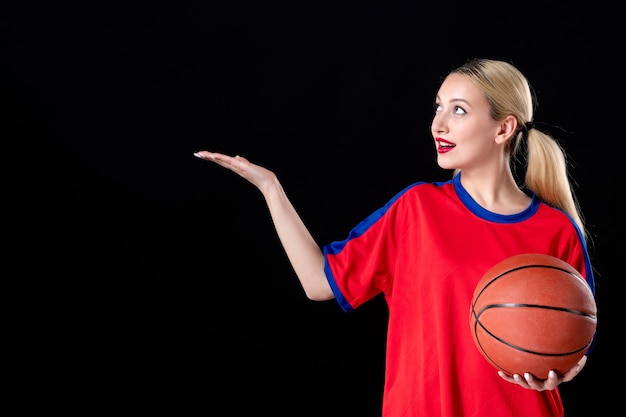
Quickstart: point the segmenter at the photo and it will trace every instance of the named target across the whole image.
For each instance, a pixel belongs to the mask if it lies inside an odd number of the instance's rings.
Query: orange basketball
[[[486,272],[475,288],[470,310],[470,330],[476,346],[485,359],[498,369],[509,375],[529,373],[540,379],[546,379],[549,371],[554,370],[559,374],[566,372],[580,360],[592,343],[597,323],[597,310],[594,296],[588,284],[578,271],[563,260],[544,254],[525,253],[513,256],[501,261]]]

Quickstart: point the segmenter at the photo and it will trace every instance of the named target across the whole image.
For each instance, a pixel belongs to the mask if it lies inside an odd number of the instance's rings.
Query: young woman
[[[256,186],[265,199],[280,240],[307,296],[313,300],[335,299],[345,311],[351,311],[379,294],[383,293],[389,309],[387,337],[383,416],[459,417],[464,416],[564,416],[564,409],[557,385],[573,379],[585,365],[587,356],[563,375],[552,371],[544,381],[529,374],[508,376],[498,372],[481,355],[473,342],[468,323],[469,308],[475,285],[489,268],[505,258],[522,253],[544,253],[563,259],[581,272],[595,294],[593,273],[587,249],[584,224],[568,178],[565,153],[555,140],[533,126],[533,99],[528,81],[516,67],[504,61],[478,59],[470,61],[449,73],[443,81],[436,96],[431,132],[439,166],[454,171],[453,179],[436,183],[418,182],[410,185],[353,228],[345,239],[318,246],[287,197],[274,173],[241,157],[205,151],[196,152],[196,156],[230,169]],[[521,149],[525,149],[526,171],[523,181],[515,179],[511,163]]]

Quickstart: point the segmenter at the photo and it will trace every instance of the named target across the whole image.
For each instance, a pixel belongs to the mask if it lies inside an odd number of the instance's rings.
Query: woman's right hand
[[[213,162],[236,173],[257,187],[262,192],[264,192],[265,185],[272,183],[276,180],[275,174],[271,171],[258,165],[252,163],[245,158],[238,155],[233,157],[220,153],[205,151],[199,151],[193,154],[198,158]]]

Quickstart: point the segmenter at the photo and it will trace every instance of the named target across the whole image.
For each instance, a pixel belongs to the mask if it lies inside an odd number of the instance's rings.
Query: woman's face
[[[443,82],[436,96],[434,117],[431,126],[431,132],[435,141],[437,153],[437,161],[440,167],[446,169],[460,169],[465,170],[493,163],[500,160],[502,153],[502,147],[497,144],[495,140],[501,127],[500,122],[493,120],[490,115],[490,109],[485,96],[479,88],[464,76],[457,74],[450,74]]]

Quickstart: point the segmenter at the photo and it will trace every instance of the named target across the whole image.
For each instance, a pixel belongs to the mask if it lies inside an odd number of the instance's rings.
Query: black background
[[[34,403],[65,411],[115,410],[232,415],[252,410],[276,415],[379,416],[384,356],[385,309],[381,298],[348,315],[335,304],[307,301],[277,239],[260,193],[236,175],[192,156],[200,148],[241,155],[274,170],[319,244],[343,238],[355,224],[411,182],[448,179],[451,173],[438,169],[429,130],[434,96],[441,76],[470,57],[498,58],[513,62],[527,75],[539,98],[536,119],[542,129],[557,136],[568,153],[574,185],[594,240],[590,250],[596,273],[599,320],[597,349],[578,379],[561,387],[568,417],[587,415],[610,405],[607,374],[616,371],[618,290],[624,242],[623,176],[612,153],[621,146],[621,108],[609,106],[618,65],[606,61],[599,51],[612,48],[615,11],[595,1],[593,7],[490,3],[346,2],[244,2],[161,1],[149,2],[30,2],[2,8],[1,92],[4,145],[20,150],[6,152],[8,207],[7,259],[19,266],[9,275],[21,288],[7,297],[18,304],[9,318],[20,330],[18,363],[30,370],[17,387]]]

